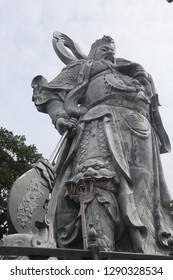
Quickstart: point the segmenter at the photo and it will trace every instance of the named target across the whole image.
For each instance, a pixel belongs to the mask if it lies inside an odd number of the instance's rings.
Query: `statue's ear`
[[[87,57],[82,51],[79,45],[74,41],[64,34],[59,32],[54,32],[53,35],[52,43],[55,51],[56,53],[63,63],[67,65],[68,64],[79,59],[87,59]],[[71,51],[71,52],[68,50],[69,48]]]

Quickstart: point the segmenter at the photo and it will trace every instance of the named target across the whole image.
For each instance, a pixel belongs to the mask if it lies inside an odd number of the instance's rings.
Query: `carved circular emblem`
[[[116,90],[121,91],[132,93],[132,92],[136,92],[136,90],[137,88],[133,85],[134,83],[133,79],[129,78],[131,77],[121,75],[114,73],[110,73],[105,76],[105,83],[110,87]]]

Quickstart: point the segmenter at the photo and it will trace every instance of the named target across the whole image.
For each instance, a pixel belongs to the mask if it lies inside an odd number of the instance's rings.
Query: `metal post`
[[[85,209],[84,203],[85,199],[85,194],[82,189],[81,189],[79,193],[80,208],[81,216],[82,229],[83,243],[84,250],[87,250],[88,246],[88,242],[87,229],[86,224]]]

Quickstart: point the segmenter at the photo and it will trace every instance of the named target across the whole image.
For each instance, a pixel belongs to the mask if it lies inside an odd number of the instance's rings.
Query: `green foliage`
[[[7,234],[8,230],[7,219],[7,208],[8,194],[11,187],[14,181],[23,174],[31,168],[32,168],[32,164],[36,162],[42,155],[37,152],[37,148],[33,145],[26,145],[25,143],[26,139],[25,136],[14,135],[11,131],[1,127],[0,130],[0,238],[2,238],[3,234]]]

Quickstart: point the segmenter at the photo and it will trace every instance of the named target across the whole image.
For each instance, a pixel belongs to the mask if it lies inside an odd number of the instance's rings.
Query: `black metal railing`
[[[97,247],[91,246],[88,250],[78,249],[72,249],[50,248],[39,248],[11,246],[0,246],[0,255],[6,256],[29,256],[29,259],[47,259],[50,257],[56,257],[57,259],[74,260],[92,260],[90,259],[101,260],[105,259],[114,260],[173,260],[173,254],[167,255],[155,255],[138,253],[120,252],[111,252],[99,251]]]

